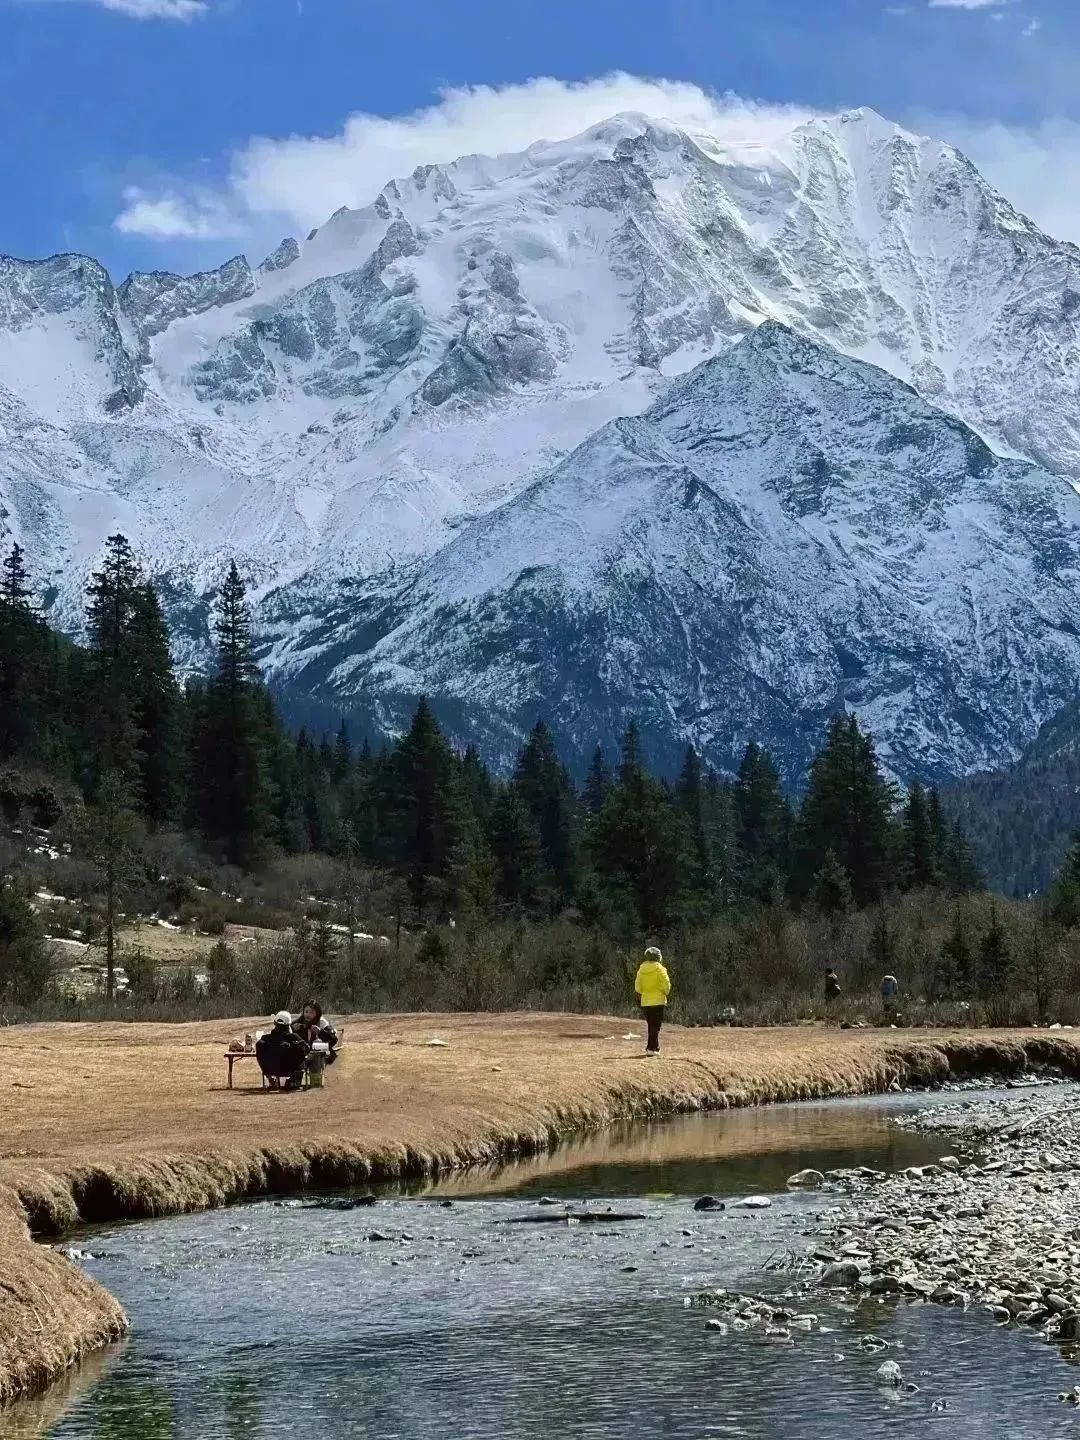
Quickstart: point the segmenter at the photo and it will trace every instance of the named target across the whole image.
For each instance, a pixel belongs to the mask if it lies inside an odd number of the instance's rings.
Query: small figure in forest
[[[671,990],[671,982],[659,947],[648,947],[636,974],[635,987],[647,1026],[646,1056],[659,1055],[659,1038],[667,1001]]]
[[[826,971],[824,983],[824,995],[826,1007],[829,1010],[841,994],[841,987],[837,973],[832,967]]]
[[[887,974],[883,977],[881,988],[882,1009],[886,1021],[890,1023],[896,1018],[898,1006],[898,982],[895,976]]]

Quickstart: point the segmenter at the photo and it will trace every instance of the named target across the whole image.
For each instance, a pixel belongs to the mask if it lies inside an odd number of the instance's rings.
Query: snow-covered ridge
[[[1028,458],[1080,485],[1080,251],[1045,236],[987,185],[962,154],[862,110],[799,126],[769,148],[682,130],[659,118],[621,114],[568,142],[536,144],[518,155],[467,157],[390,182],[370,207],[340,211],[304,241],[287,240],[258,267],[239,257],[201,275],[135,274],[117,288],[92,259],[0,260],[0,528],[22,539],[65,622],[77,623],[82,576],[105,535],[120,525],[175,596],[198,599],[234,554],[266,601],[265,617],[293,615],[291,639],[276,621],[272,663],[292,666],[291,654],[354,594],[391,595],[401,574],[435,573],[492,524],[593,434],[634,436],[633,417],[698,385],[746,335],[771,320],[836,352],[880,366],[971,427],[1001,453]],[[603,465],[576,496],[557,541],[585,551],[613,514]],[[884,503],[885,470],[859,468],[874,503]],[[1025,739],[1035,713],[1017,700],[1011,724]],[[510,574],[520,559],[504,534],[495,560]],[[870,560],[858,546],[846,547],[852,584]],[[491,584],[491,556],[475,562],[468,584]],[[940,751],[962,769],[972,758],[957,739]],[[389,673],[388,638],[365,686]],[[513,538],[542,569],[527,527]],[[996,730],[1002,758],[1015,743]]]

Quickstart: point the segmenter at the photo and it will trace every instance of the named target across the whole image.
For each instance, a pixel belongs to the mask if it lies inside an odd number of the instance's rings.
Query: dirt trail
[[[637,1025],[619,1018],[521,1014],[347,1017],[345,1047],[325,1090],[292,1095],[261,1091],[254,1060],[239,1063],[235,1091],[225,1089],[227,1041],[266,1023],[252,1019],[174,1025],[108,1024],[19,1026],[0,1032],[0,1092],[5,1102],[0,1137],[0,1398],[40,1385],[119,1332],[124,1322],[116,1302],[63,1257],[30,1240],[30,1232],[55,1236],[83,1221],[111,1221],[201,1209],[272,1191],[363,1183],[536,1153],[566,1134],[626,1119],[723,1106],[873,1092],[962,1072],[1017,1072],[1032,1060],[1080,1071],[1080,1037],[998,1032],[835,1031],[813,1026],[773,1030],[665,1030],[665,1055],[645,1061]]]

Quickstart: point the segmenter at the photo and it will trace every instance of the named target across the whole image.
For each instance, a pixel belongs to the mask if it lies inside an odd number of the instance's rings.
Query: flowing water
[[[61,1440],[295,1440],[295,1436],[378,1437],[382,1440],[620,1440],[659,1437],[827,1440],[920,1436],[1032,1439],[1077,1433],[1078,1418],[1055,1398],[1079,1377],[1056,1352],[1028,1336],[1003,1333],[986,1316],[928,1306],[804,1301],[821,1319],[820,1329],[786,1345],[756,1332],[717,1334],[683,1301],[691,1291],[719,1285],[752,1292],[781,1290],[792,1277],[763,1267],[769,1258],[802,1251],[828,1196],[787,1194],[783,1183],[795,1168],[865,1164],[891,1169],[943,1154],[941,1141],[893,1128],[886,1117],[911,1099],[891,1101],[833,1102],[701,1116],[574,1141],[545,1159],[447,1181],[423,1193],[390,1195],[373,1208],[339,1211],[286,1200],[100,1232],[85,1244],[98,1256],[87,1267],[123,1300],[133,1320],[133,1337],[48,1432]],[[540,1195],[641,1215],[642,1219],[584,1225],[511,1223],[516,1216],[550,1213]],[[772,1191],[772,1207],[695,1213],[690,1197],[706,1192],[730,1198]],[[896,1358],[920,1390],[898,1395],[878,1389],[874,1375],[883,1358]],[[891,1343],[886,1357],[859,1349],[859,1337],[871,1330]]]

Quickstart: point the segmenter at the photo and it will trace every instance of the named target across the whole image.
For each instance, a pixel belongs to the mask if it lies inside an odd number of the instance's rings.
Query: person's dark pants
[[[658,1053],[660,1048],[659,1037],[665,1011],[665,1005],[643,1006],[642,1010],[647,1026],[647,1053]]]

